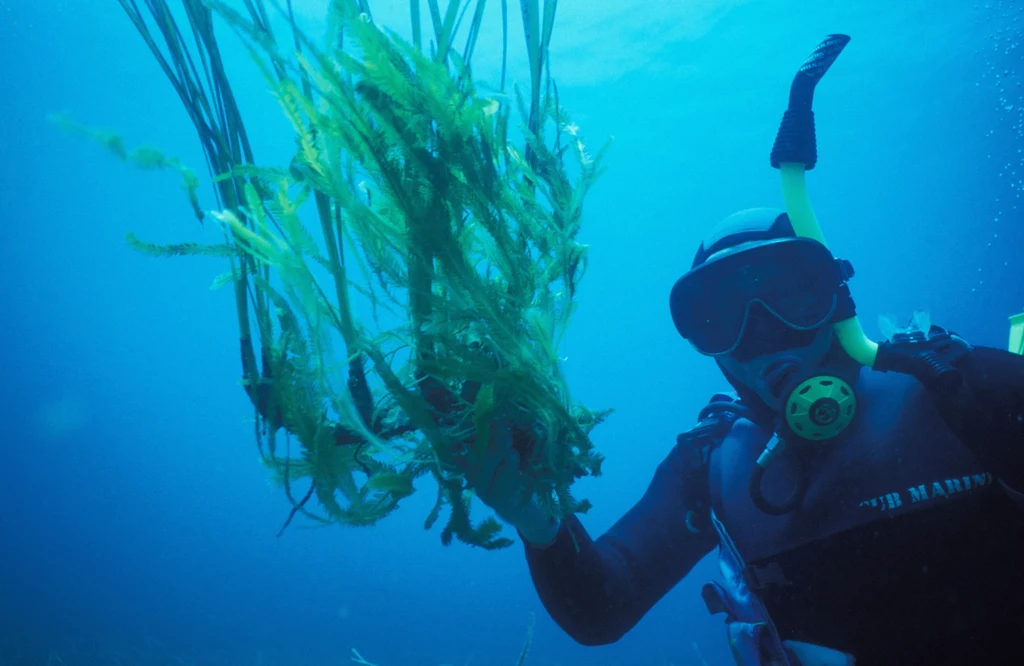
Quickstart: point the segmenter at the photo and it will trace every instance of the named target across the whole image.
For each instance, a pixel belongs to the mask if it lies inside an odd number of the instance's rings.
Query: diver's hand
[[[874,369],[884,372],[893,371],[913,376],[925,386],[933,395],[944,396],[954,394],[961,386],[963,378],[956,366],[959,360],[971,352],[972,347],[960,336],[936,325],[930,325],[930,330],[926,333],[922,331],[902,331],[895,334],[892,339],[879,345]]]
[[[533,546],[544,547],[549,545],[555,540],[561,522],[547,515],[537,503],[534,491],[521,471],[519,454],[514,447],[511,430],[507,427],[500,426],[495,428],[493,438],[486,456],[467,471],[467,480],[477,496],[486,504],[493,509],[498,516],[517,529],[523,539]]]

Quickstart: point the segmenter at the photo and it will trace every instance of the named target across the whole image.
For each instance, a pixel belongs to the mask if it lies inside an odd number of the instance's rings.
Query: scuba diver
[[[658,468],[642,499],[604,534],[593,539],[576,516],[553,520],[540,509],[523,479],[511,434],[505,433],[489,462],[469,478],[479,497],[520,534],[535,587],[551,617],[580,644],[599,645],[617,641],[709,552],[718,548],[721,579],[703,586],[702,596],[710,612],[724,614],[728,639],[738,665],[760,665],[1024,663],[1024,355],[973,344],[916,314],[913,326],[890,331],[889,339],[876,344],[863,336],[848,285],[854,269],[827,248],[806,197],[803,175],[816,161],[811,92],[849,38],[832,34],[798,73],[771,160],[782,172],[786,211],[762,208],[737,212],[716,225],[701,243],[690,268],[672,287],[668,305],[677,330],[698,352],[713,357],[735,393],[715,395]]]

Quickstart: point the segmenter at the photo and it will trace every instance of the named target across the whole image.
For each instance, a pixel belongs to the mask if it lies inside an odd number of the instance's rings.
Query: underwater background
[[[0,459],[0,664],[345,664],[352,648],[379,665],[514,664],[536,614],[529,664],[730,664],[721,619],[706,614],[699,586],[716,572],[710,555],[621,641],[606,647],[579,647],[553,624],[536,597],[519,544],[499,552],[440,544],[439,529],[422,529],[434,493],[413,494],[393,517],[371,529],[295,525],[276,537],[290,507],[258,461],[251,427],[252,408],[240,387],[236,321],[230,291],[207,289],[223,267],[207,259],[158,260],[132,251],[124,240],[128,231],[154,242],[203,241],[220,233],[196,223],[176,176],[134,169],[47,121],[48,114],[66,110],[82,123],[116,129],[130,145],[151,144],[199,169],[204,161],[192,127],[170,85],[114,0],[0,0],[0,413],[5,431]],[[820,161],[807,180],[830,247],[858,269],[851,286],[867,333],[877,338],[879,314],[906,320],[918,309],[977,344],[1005,347],[1008,315],[1024,311],[1024,154],[1023,2],[719,0],[561,0],[550,53],[561,99],[591,145],[615,138],[589,201],[581,239],[590,245],[590,265],[564,348],[566,373],[576,400],[617,411],[593,433],[598,450],[607,456],[602,477],[581,481],[578,494],[595,504],[583,522],[596,537],[638,500],[658,464],[712,393],[728,388],[714,365],[677,337],[667,312],[668,289],[689,264],[707,226],[741,207],[782,206],[778,175],[767,159],[796,68],[827,33],[842,32],[854,38],[815,96]],[[243,107],[265,109],[246,118],[262,159],[286,158],[291,147],[278,110],[231,34],[220,33]],[[491,2],[475,74],[486,79],[500,61],[498,2]],[[408,34],[408,2],[373,0],[375,22]],[[511,76],[523,80],[526,59],[517,12],[511,8]],[[294,6],[310,25],[323,15],[326,1],[300,0]]]

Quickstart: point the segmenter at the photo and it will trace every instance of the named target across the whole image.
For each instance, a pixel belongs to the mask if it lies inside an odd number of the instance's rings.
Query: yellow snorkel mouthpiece
[[[827,245],[807,192],[805,172],[814,167],[816,160],[816,143],[812,105],[814,88],[851,39],[848,35],[835,34],[827,36],[801,66],[791,85],[789,106],[784,115],[771,155],[772,166],[780,170],[784,205],[796,234]],[[874,367],[879,345],[867,337],[857,317],[853,317],[832,324],[837,338],[848,355],[864,366]]]
[[[1013,353],[1020,355],[1024,355],[1024,312],[1010,317],[1010,327],[1009,350]]]

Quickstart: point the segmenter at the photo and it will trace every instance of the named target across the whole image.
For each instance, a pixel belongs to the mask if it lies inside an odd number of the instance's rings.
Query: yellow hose
[[[797,235],[815,240],[827,246],[822,230],[811,205],[805,181],[805,165],[788,162],[780,164],[784,205]],[[861,365],[873,367],[877,356],[878,344],[867,337],[863,330],[858,318],[855,316],[834,324],[833,328],[844,350]]]

